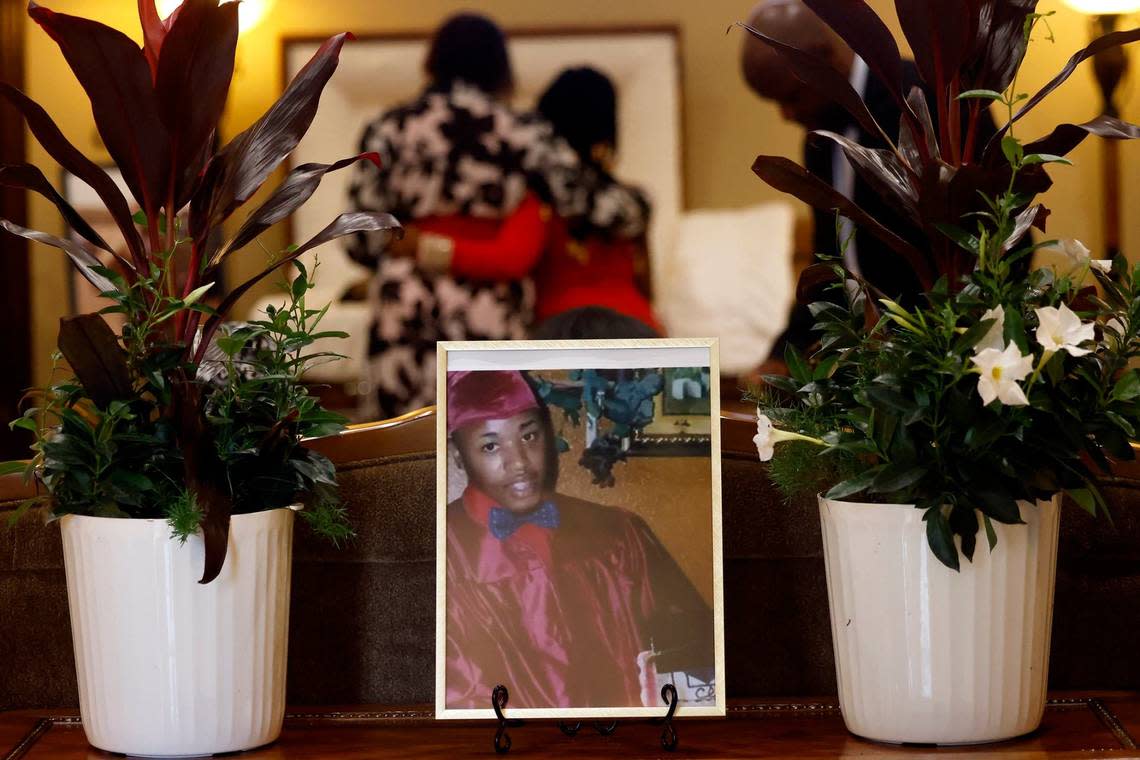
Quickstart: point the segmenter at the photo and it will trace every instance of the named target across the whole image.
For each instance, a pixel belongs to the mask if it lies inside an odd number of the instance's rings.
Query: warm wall
[[[738,206],[778,197],[749,173],[750,161],[760,152],[797,156],[800,136],[797,130],[781,122],[775,109],[754,99],[737,76],[738,31],[724,33],[730,23],[745,16],[753,0],[579,0],[573,3],[527,0],[482,0],[476,6],[509,27],[676,24],[681,28],[684,60],[684,175],[688,205],[692,208]],[[429,29],[451,12],[477,4],[443,0],[277,0],[267,18],[243,39],[238,75],[224,125],[228,137],[243,128],[269,105],[279,88],[279,39],[287,35],[350,30],[363,33]],[[95,150],[99,141],[81,91],[66,69],[56,48],[39,29],[31,28],[27,51],[28,92],[55,116],[64,132],[83,150]],[[1046,199],[1055,211],[1050,223],[1053,235],[1081,237],[1095,252],[1101,243],[1099,162],[1096,143],[1091,141],[1072,155],[1078,166],[1055,171],[1062,186]],[[45,380],[59,316],[66,308],[65,267],[56,252],[37,245],[33,259],[33,302],[37,382]],[[1050,78],[1087,39],[1086,21],[1054,0],[1042,0],[1041,10],[1058,9],[1051,21],[1057,43],[1039,41],[1033,48],[1020,84],[1029,92]],[[1079,71],[1067,85],[1025,121],[1020,134],[1033,138],[1059,121],[1083,121],[1098,111],[1089,69]],[[136,3],[129,0],[46,0],[54,10],[97,17],[137,36]],[[1140,246],[1140,229],[1130,223],[1140,202],[1140,146],[1126,145],[1121,151],[1124,188],[1125,249],[1136,257]],[[62,230],[52,207],[36,199],[31,208],[32,227],[57,232]],[[1122,98],[1124,117],[1140,121],[1140,92],[1126,84]],[[890,0],[869,0],[871,5],[894,22]],[[249,250],[243,268],[248,270],[264,261],[261,251]],[[44,167],[50,164],[39,147],[31,148],[31,160]],[[271,250],[283,243],[279,236],[265,239]]]

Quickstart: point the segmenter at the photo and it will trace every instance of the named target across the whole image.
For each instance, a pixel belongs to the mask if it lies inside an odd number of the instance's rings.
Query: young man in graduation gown
[[[519,371],[449,372],[446,421],[452,446],[469,481],[464,494],[447,508],[446,600],[447,604],[446,701],[448,709],[487,708],[496,683],[509,687],[511,707],[531,708],[659,706],[654,673],[685,672],[712,683],[714,626],[709,606],[643,520],[630,512],[557,493],[558,461],[549,414]]]

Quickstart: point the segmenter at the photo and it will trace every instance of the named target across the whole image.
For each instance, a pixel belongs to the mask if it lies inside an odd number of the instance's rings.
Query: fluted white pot
[[[166,521],[64,516],[61,525],[82,721],[89,743],[105,751],[146,756],[188,756],[243,750],[270,743],[280,735],[284,710],[293,513],[289,508],[233,516],[227,556],[220,576],[208,585],[199,584],[203,566],[203,541],[195,535],[182,544],[172,538]]]
[[[819,499],[840,705],[847,728],[856,735],[880,741],[950,744],[997,741],[1029,733],[1040,725],[1045,706],[1060,507],[1059,496],[1050,502],[1019,502],[1024,526],[993,525],[999,539],[992,553],[982,532],[972,563],[962,558],[960,573],[943,566],[928,548],[922,511],[911,505],[862,504]]]

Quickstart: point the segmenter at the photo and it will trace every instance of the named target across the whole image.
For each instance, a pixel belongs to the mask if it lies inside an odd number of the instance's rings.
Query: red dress
[[[548,211],[534,194],[528,194],[513,213],[504,220],[478,218],[463,216],[438,216],[419,219],[413,222],[424,231],[452,238],[455,246],[449,272],[454,276],[483,281],[515,281],[527,278],[543,251],[547,238]]]
[[[493,687],[502,683],[510,689],[510,706],[528,708],[587,707],[638,707],[642,705],[637,658],[644,651],[673,652],[668,669],[708,670],[714,666],[713,620],[710,608],[642,519],[630,512],[556,494],[553,499],[559,514],[559,527],[545,528],[527,522],[505,539],[496,538],[487,527],[493,501],[471,486],[462,499],[448,505],[446,572],[446,705],[449,709],[488,708]]]
[[[534,274],[536,288],[535,319],[540,322],[565,311],[586,306],[602,306],[634,318],[661,332],[649,301],[636,285],[635,261],[643,243],[637,240],[619,239],[608,241],[594,235],[580,242],[570,235],[565,220],[556,218],[551,221],[546,251]]]
[[[535,321],[541,322],[557,314],[583,306],[603,306],[636,319],[660,332],[661,328],[646,297],[637,287],[635,266],[642,244],[639,240],[617,239],[609,241],[595,235],[581,242],[571,236],[563,219],[550,217],[550,211],[532,194],[510,215],[501,221],[455,217],[433,217],[416,221],[422,230],[452,237],[455,247],[451,268],[452,275],[480,280],[519,280],[533,270],[535,289]]]

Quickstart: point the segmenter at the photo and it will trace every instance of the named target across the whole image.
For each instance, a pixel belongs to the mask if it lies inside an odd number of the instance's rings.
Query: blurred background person
[[[893,141],[898,139],[901,112],[885,87],[848,45],[800,0],[763,0],[751,10],[747,23],[764,34],[822,58],[847,77],[875,119]],[[741,54],[742,75],[753,92],[779,106],[783,118],[808,130],[825,130],[843,135],[868,148],[887,148],[877,135],[867,133],[841,106],[799,80],[775,50],[750,34],[745,34]],[[884,244],[857,229],[846,219],[824,211],[814,210],[813,254],[838,256],[841,245],[845,265],[890,297],[910,306],[921,290],[918,279],[907,263]],[[924,245],[925,234],[886,202],[859,177],[839,147],[829,140],[809,136],[805,137],[803,165],[815,176],[822,178],[888,228],[919,247]],[[794,305],[788,328],[773,349],[771,357],[779,365],[787,343],[804,350],[818,339],[810,330],[812,319],[805,303]],[[904,90],[922,85],[916,65],[911,61],[903,60]],[[982,143],[996,130],[987,113],[979,132]]]
[[[546,251],[535,274],[537,290],[536,319],[542,322],[571,309],[589,306],[606,307],[643,323],[659,333],[661,329],[651,305],[649,258],[645,236],[622,238],[574,228],[571,220],[556,216],[551,221]],[[578,155],[585,172],[610,179],[617,148],[617,92],[609,78],[595,68],[579,67],[564,70],[542,95],[537,105],[538,113],[552,125],[556,134],[565,139]]]
[[[523,339],[532,317],[534,290],[528,275],[545,243],[542,203],[576,225],[619,237],[636,238],[644,234],[649,209],[641,195],[595,172],[584,172],[577,154],[542,120],[516,114],[505,102],[514,85],[504,32],[490,19],[476,14],[459,14],[446,21],[433,36],[425,66],[430,84],[419,98],[384,114],[365,129],[359,149],[379,153],[382,167],[360,165],[350,187],[354,209],[392,212],[409,228],[405,241],[395,246],[387,233],[360,234],[349,242],[348,252],[355,260],[377,267],[368,292],[373,312],[368,365],[379,417],[391,417],[435,402],[435,344],[438,340]],[[500,246],[501,221],[519,209],[531,212],[513,219],[516,245]]]
[[[458,252],[481,246],[488,249],[487,262],[509,259],[517,264],[534,263],[535,245],[545,245],[533,276],[536,287],[534,318],[539,325],[562,313],[581,307],[604,307],[643,323],[651,332],[660,333],[660,327],[650,303],[649,260],[645,235],[634,238],[617,236],[592,226],[587,219],[569,219],[550,213],[549,209],[536,202],[523,203],[500,227],[494,240],[486,241],[454,235],[450,241]],[[539,98],[536,111],[576,153],[586,185],[607,187],[617,182],[611,173],[617,144],[617,94],[614,85],[604,74],[588,66],[564,70]],[[641,192],[630,186],[630,195]]]
[[[627,339],[651,339],[664,337],[655,328],[636,318],[602,306],[583,306],[561,312],[541,322],[531,331],[531,338],[537,340],[567,340],[600,339],[614,340]]]

